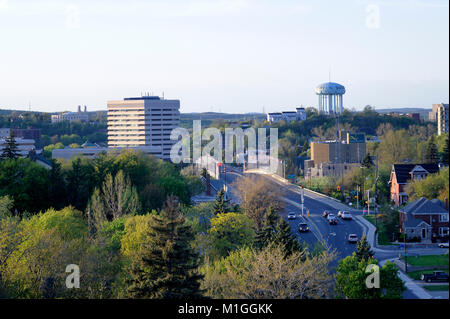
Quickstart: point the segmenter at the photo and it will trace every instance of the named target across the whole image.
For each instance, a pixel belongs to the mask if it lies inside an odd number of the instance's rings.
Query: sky
[[[164,95],[166,99],[180,99],[182,112],[202,112],[209,111],[235,113],[292,110],[299,106],[317,106],[316,86],[329,80],[345,85],[344,108],[360,110],[369,104],[376,108],[419,107],[431,108],[432,103],[449,102],[449,2],[440,0],[387,0],[381,1],[337,0],[129,0],[125,1],[101,0],[82,1],[48,0],[0,0],[0,108],[54,112],[76,109],[78,105],[87,105],[88,110],[105,110],[107,100],[117,100],[147,92],[154,95]]]

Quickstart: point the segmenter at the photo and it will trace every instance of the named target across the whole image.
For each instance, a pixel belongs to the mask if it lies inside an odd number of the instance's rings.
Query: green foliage
[[[12,213],[11,209],[12,210],[14,202],[8,195],[4,196],[1,196],[0,199],[0,218],[11,217]]]
[[[202,276],[197,273],[198,263],[198,258],[197,254],[190,245],[193,238],[193,234],[190,226],[186,225],[177,205],[174,198],[172,197],[167,201],[167,205],[159,215],[152,216],[150,223],[150,240],[145,245],[141,254],[133,261],[131,266],[128,271],[127,286],[127,296],[133,298],[149,298],[188,299],[201,297],[200,282]]]
[[[11,132],[9,137],[5,137],[3,150],[0,158],[3,159],[13,159],[18,157],[18,148],[13,133]]]
[[[425,179],[421,180],[416,180],[409,184],[406,189],[410,201],[416,200],[421,197],[424,197],[431,200],[432,199],[441,197],[445,197],[445,192],[449,193],[448,192],[449,178],[449,168],[445,166],[439,173],[433,174],[429,174]],[[443,200],[443,198],[440,199]]]
[[[363,235],[361,239],[358,241],[357,245],[356,256],[358,259],[358,261],[371,259],[374,255],[373,251],[370,248],[370,244],[369,244],[365,235]]]
[[[259,231],[257,233],[255,242],[255,246],[260,249],[261,249],[270,245],[280,245],[285,253],[285,256],[288,256],[296,252],[301,252],[303,248],[295,236],[291,232],[291,228],[289,223],[282,219],[274,208],[270,207],[266,215],[263,228]]]
[[[225,199],[225,193],[223,189],[220,189],[214,202],[213,211],[214,215],[216,215],[226,213],[231,211],[231,208],[229,204],[230,200],[229,199]]]
[[[229,212],[231,213],[220,213],[211,220],[211,227],[208,232],[208,236],[211,243],[210,255],[214,258],[226,256],[229,252],[251,244],[252,244],[255,234],[253,228],[253,222],[246,216],[242,214]]]
[[[26,211],[31,212],[35,212],[46,209],[50,206],[50,180],[49,171],[45,168],[28,159],[20,158],[15,159],[8,159],[0,161],[0,196],[9,195],[14,201],[14,209],[17,209],[20,216]]]
[[[380,270],[380,288],[368,288],[366,285],[366,280],[370,272],[366,273],[367,267],[371,264],[377,265],[377,259],[359,259],[355,251],[352,256],[348,256],[338,262],[336,278],[336,292],[338,296],[350,299],[374,299],[385,298],[394,299],[402,298],[402,294],[405,289],[404,284],[398,276],[398,270],[393,263],[387,262]]]
[[[425,162],[428,163],[438,163],[439,161],[439,156],[437,147],[435,141],[434,135],[432,135],[429,140],[426,147],[425,158]]]

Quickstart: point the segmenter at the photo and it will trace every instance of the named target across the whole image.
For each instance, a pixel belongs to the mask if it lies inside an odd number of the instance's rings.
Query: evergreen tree
[[[4,144],[5,144],[1,158],[6,159],[6,158],[10,159],[14,159],[18,157],[19,155],[17,149],[17,144],[14,137],[14,134],[11,132],[9,137],[5,137],[5,141]]]
[[[371,158],[370,154],[367,154],[364,158],[362,162],[362,166],[368,168],[372,167],[374,164]]]
[[[435,143],[435,140],[434,135],[432,135],[429,140],[426,147],[425,159],[426,163],[438,163],[439,161],[439,156],[437,147]]]
[[[283,219],[281,219],[276,228],[275,243],[281,244],[284,248],[286,253],[286,257],[294,253],[295,252],[299,252],[303,250],[303,248],[298,240],[291,232],[291,228],[289,223]]]
[[[371,259],[374,255],[373,251],[370,248],[370,246],[365,235],[364,234],[359,242],[358,240],[356,255],[358,259],[358,261]]]
[[[290,224],[283,219],[279,217],[278,213],[274,208],[270,207],[266,215],[264,223],[264,227],[259,231],[257,233],[255,241],[255,246],[260,249],[265,247],[272,243],[277,245],[281,245],[284,249],[287,257],[294,252],[302,251],[302,247],[297,239],[291,232]]]
[[[276,229],[279,219],[279,215],[273,207],[269,207],[268,211],[265,218],[264,226],[261,230],[257,232],[255,240],[255,246],[260,249],[264,247],[268,246],[269,243],[273,242],[275,237]]]
[[[444,165],[448,166],[449,164],[449,143],[448,136],[445,141],[444,149],[443,150],[441,163]]]
[[[152,216],[150,224],[151,239],[142,253],[132,264],[127,281],[127,294],[128,298],[186,299],[201,298],[200,281],[203,276],[197,273],[198,263],[198,255],[191,246],[190,243],[194,236],[190,226],[186,225],[175,197],[170,196],[163,211],[158,215]]]
[[[216,216],[219,214],[223,213],[227,213],[231,211],[231,208],[229,204],[230,199],[225,199],[225,193],[223,189],[224,188],[220,189],[215,200],[213,207],[213,212]]]

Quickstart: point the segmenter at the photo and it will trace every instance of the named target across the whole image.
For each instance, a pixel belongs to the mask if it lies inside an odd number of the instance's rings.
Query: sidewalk
[[[409,290],[413,292],[418,298],[423,299],[434,299],[432,295],[429,294],[426,290],[421,287],[405,274],[400,270],[399,271],[399,276],[401,280],[405,283],[405,287]],[[394,258],[390,259],[384,260],[380,262],[380,266],[382,266],[388,261],[394,262],[396,258]]]

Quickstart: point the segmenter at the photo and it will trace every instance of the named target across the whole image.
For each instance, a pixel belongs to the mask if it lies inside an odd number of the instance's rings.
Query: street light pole
[[[378,207],[377,200],[377,185],[379,176],[378,175],[378,155],[376,155],[376,171],[375,188],[375,225],[377,228],[377,212],[378,214],[377,205]]]

